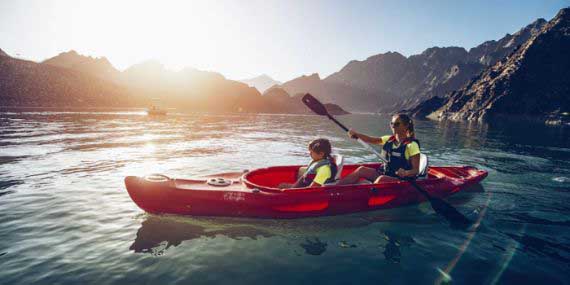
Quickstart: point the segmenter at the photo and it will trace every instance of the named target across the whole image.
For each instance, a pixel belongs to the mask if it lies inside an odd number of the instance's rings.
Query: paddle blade
[[[443,217],[450,223],[452,227],[462,228],[466,228],[473,223],[468,219],[455,208],[443,200],[439,198],[431,196],[430,194],[418,185],[414,179],[407,178],[403,178],[402,180],[410,182],[413,187],[426,197],[429,202],[436,213]]]
[[[429,201],[432,207],[436,213],[442,216],[454,227],[462,228],[466,228],[473,223],[468,219],[455,208],[446,202],[441,199],[434,197],[429,197]]]
[[[310,94],[308,93],[302,97],[302,102],[309,108],[314,112],[319,115],[327,116],[328,112],[323,104]]]

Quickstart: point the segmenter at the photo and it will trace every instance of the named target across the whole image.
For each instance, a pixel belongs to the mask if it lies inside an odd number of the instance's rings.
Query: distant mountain
[[[301,77],[280,85],[292,94],[306,92],[310,92],[319,98],[328,100],[357,111],[374,111],[391,112],[412,107],[424,100],[436,96],[442,96],[448,92],[459,89],[473,77],[480,73],[485,68],[494,64],[538,32],[547,22],[543,19],[539,19],[511,36],[509,34],[497,41],[488,41],[468,51],[460,47],[435,47],[427,49],[420,54],[406,57],[396,52],[390,52],[372,56],[363,61],[351,61],[339,71],[322,80],[314,75]]]
[[[298,94],[294,96],[290,96],[284,89],[280,87],[274,86],[266,91],[263,95],[264,102],[264,106],[268,107],[270,111],[274,112],[278,110],[295,110],[294,114],[295,113],[299,113],[314,114],[309,108],[305,106],[301,99],[306,94]],[[325,108],[329,111],[330,114],[337,115],[344,115],[349,113],[336,104],[324,103]]]
[[[298,77],[280,85],[279,87],[283,89],[288,93],[293,95],[309,93],[313,95],[322,100],[326,100],[331,98],[327,98],[324,84],[317,73],[307,76],[305,75]]]
[[[325,102],[332,102],[350,110],[353,110],[369,112],[376,112],[380,107],[380,103],[376,94],[372,94],[363,90],[343,84],[333,83],[328,83],[320,79],[319,75],[316,73],[309,76],[301,76],[278,86],[284,89],[290,94],[302,94],[309,93],[313,95],[317,98]]]
[[[120,71],[114,68],[110,62],[104,57],[96,58],[88,56],[79,55],[76,51],[72,50],[71,51],[62,53],[52,58],[46,60],[41,63],[43,64],[67,68],[87,73],[108,80],[115,82],[119,81]]]
[[[125,70],[121,76],[123,84],[134,90],[138,94],[160,99],[162,105],[194,111],[235,111],[252,112],[265,111],[260,99],[262,95],[254,88],[240,82],[228,80],[219,73],[202,71],[191,68],[187,68],[180,71],[170,71],[157,61],[147,61],[140,64],[136,64]]]
[[[552,20],[544,24],[538,24],[543,27],[512,53],[485,70],[466,84],[463,88],[435,101],[426,101],[411,111],[422,116],[428,114],[430,118],[443,119],[479,121],[494,117],[502,116],[539,119],[556,123],[570,122],[569,114],[570,108],[570,55],[570,7],[562,10]]]
[[[175,71],[169,70],[156,61],[149,61],[134,65],[123,72],[117,71],[103,58],[96,59],[80,55],[73,51],[59,55],[42,63],[20,60],[5,56],[0,56],[0,106],[5,107],[147,107],[158,98],[162,107],[173,107],[182,111],[227,112],[308,113],[307,109],[298,98],[291,97],[284,91],[272,90],[263,97],[256,89],[240,82],[228,80],[218,73],[201,71],[191,68]]]
[[[281,84],[281,82],[277,81],[265,74],[249,79],[240,80],[240,82],[242,82],[256,88],[260,93],[263,93],[272,86]]]
[[[121,107],[146,104],[144,98],[139,98],[132,95],[127,88],[112,83],[86,73],[66,68],[1,56],[0,61],[0,106],[7,107],[22,106],[31,107]]]
[[[0,56],[8,56],[8,54],[4,52],[4,51],[0,49]]]

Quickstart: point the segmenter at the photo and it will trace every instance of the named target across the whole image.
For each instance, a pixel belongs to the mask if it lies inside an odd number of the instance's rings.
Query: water
[[[330,138],[335,151],[344,155],[348,163],[376,161],[374,155],[352,141],[330,121],[317,116],[171,114],[165,117],[150,118],[139,112],[19,112],[1,111],[0,119],[0,284],[73,284],[81,282],[95,284],[167,283],[172,284],[258,284],[262,283],[285,284],[457,283],[462,284],[544,283],[549,284],[568,283],[570,268],[570,207],[567,202],[570,194],[570,145],[568,129],[506,123],[478,125],[416,121],[417,135],[433,165],[472,165],[489,171],[489,176],[482,184],[446,200],[477,223],[471,230],[452,229],[425,204],[391,210],[298,220],[265,220],[222,218],[198,218],[147,215],[132,202],[124,188],[124,176],[162,173],[174,177],[187,177],[273,165],[304,164],[308,162],[307,143],[317,136]],[[351,115],[338,118],[355,129],[377,135],[387,134],[389,118],[375,115]]]

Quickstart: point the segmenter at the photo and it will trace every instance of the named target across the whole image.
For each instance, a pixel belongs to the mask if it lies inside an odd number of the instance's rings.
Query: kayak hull
[[[291,182],[295,180],[299,166],[279,166],[260,169],[245,173],[224,173],[198,179],[169,179],[164,176],[160,179],[145,177],[129,176],[125,178],[125,185],[132,200],[144,211],[155,214],[171,214],[201,216],[250,217],[259,218],[282,218],[286,219],[308,217],[334,215],[398,207],[422,202],[426,199],[408,182],[403,181],[385,182],[377,184],[333,185],[293,189],[280,189],[276,187],[279,181]],[[434,197],[446,197],[479,182],[487,176],[487,172],[466,166],[456,167],[430,167],[428,178],[416,182]],[[377,163],[363,165],[345,165],[341,176],[350,173],[360,166],[379,167]],[[226,183],[222,185],[208,183],[211,177],[223,178]]]

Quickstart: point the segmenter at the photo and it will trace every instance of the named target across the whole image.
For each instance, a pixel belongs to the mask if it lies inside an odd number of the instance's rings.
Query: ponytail
[[[332,156],[332,147],[330,141],[326,139],[322,138],[319,138],[314,140],[309,143],[309,149],[315,152],[320,152],[324,153],[325,158],[329,160],[331,168],[331,178],[328,179],[333,179],[335,178],[338,171],[338,166],[336,162]]]

